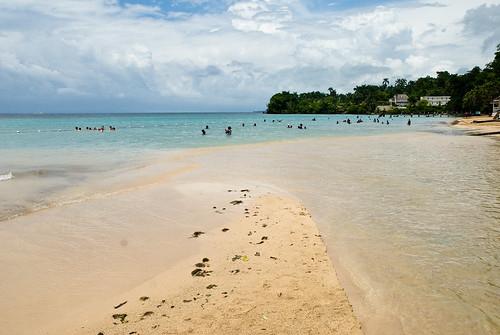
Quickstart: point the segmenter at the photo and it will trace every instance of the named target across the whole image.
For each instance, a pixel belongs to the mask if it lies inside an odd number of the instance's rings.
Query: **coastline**
[[[228,260],[236,255],[251,256],[251,251],[235,252],[242,247],[226,237],[229,232],[236,232],[242,218],[242,210],[264,196],[276,196],[297,199],[313,214],[326,244],[336,272],[354,307],[355,313],[367,334],[411,332],[417,334],[433,329],[455,329],[454,325],[437,326],[442,319],[453,320],[458,316],[478,317],[469,310],[448,312],[439,305],[429,306],[418,298],[429,294],[426,282],[413,282],[414,274],[401,260],[392,258],[400,248],[409,244],[404,230],[398,233],[399,219],[418,224],[420,220],[391,207],[394,202],[404,206],[409,213],[435,198],[430,176],[450,169],[434,170],[436,160],[442,163],[457,156],[453,147],[468,155],[467,162],[477,162],[495,149],[488,146],[470,144],[490,143],[488,139],[438,135],[429,132],[372,136],[322,138],[185,150],[158,159],[159,164],[133,174],[142,177],[131,187],[127,187],[80,202],[52,208],[14,219],[1,226],[2,254],[0,261],[5,273],[2,284],[4,330],[22,334],[70,333],[68,329],[77,328],[73,333],[112,332],[114,307],[126,300],[128,313],[136,322],[145,312],[152,311],[157,318],[162,316],[153,309],[165,299],[190,300],[181,294],[193,295],[185,285],[193,281],[190,273],[202,257],[222,260],[209,266],[227,276],[225,265],[248,263]],[[421,332],[415,331],[413,319],[421,309],[432,310],[436,318],[424,325]],[[401,285],[410,282],[416,289],[407,299],[398,295]],[[384,238],[377,241],[378,231],[392,217],[397,218],[396,225],[383,233]],[[44,283],[54,281],[56,287],[46,298],[28,298],[45,292]],[[229,204],[240,197],[241,189],[249,189],[245,206]],[[398,278],[385,293],[379,285],[389,278]],[[478,207],[468,199],[461,207],[469,212]],[[418,168],[410,158],[417,155],[427,164]],[[426,252],[427,245],[412,245],[417,255]],[[408,158],[400,159],[397,171],[391,162],[402,153]],[[208,256],[207,249],[226,248],[215,256]],[[189,238],[195,230],[208,233],[196,239]],[[439,196],[434,203],[442,205],[461,201],[443,201]],[[432,176],[437,181],[447,181],[447,174]],[[141,296],[148,296],[149,305],[139,300]],[[432,223],[432,218],[425,216],[422,221]],[[408,184],[409,175],[418,179]],[[473,150],[464,152],[464,145],[470,146]],[[285,207],[303,208],[296,203]],[[231,229],[222,235],[222,227]],[[250,240],[238,240],[246,246]],[[56,277],[44,278],[45,272]],[[433,150],[423,150],[433,143]],[[402,164],[404,174],[397,174]],[[416,190],[418,194],[408,193],[408,189]],[[424,266],[418,273],[428,273]],[[148,313],[146,320],[156,320]],[[473,329],[484,330],[482,324]],[[44,331],[57,328],[65,331]],[[19,304],[26,298],[28,305]],[[243,273],[249,279],[253,273]],[[31,325],[34,329],[20,329]],[[429,232],[416,230],[420,234]]]
[[[489,136],[500,137],[500,120],[494,120],[489,116],[474,116],[458,119],[452,123],[452,127],[453,127],[465,130],[467,135],[478,136]]]
[[[285,334],[362,334],[361,327],[354,314],[345,292],[339,283],[316,225],[305,208],[295,200],[271,195],[265,195],[251,201],[239,194],[239,218],[227,225],[219,227],[199,236],[200,252],[153,279],[121,296],[114,306],[126,303],[118,308],[109,306],[106,316],[95,324],[91,323],[75,334],[128,334],[133,333],[214,334]],[[192,276],[192,271],[199,271],[203,276]]]

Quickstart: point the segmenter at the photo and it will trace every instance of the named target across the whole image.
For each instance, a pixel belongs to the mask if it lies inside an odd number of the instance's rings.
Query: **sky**
[[[477,65],[482,67],[492,59],[496,46],[500,41],[500,0],[356,0],[28,0],[0,0],[0,113],[99,112],[162,112],[245,111],[264,110],[270,97],[280,91],[326,91],[331,86],[339,92],[348,92],[358,84],[380,84],[385,77],[393,81],[398,78],[414,79],[444,71],[463,73]]]

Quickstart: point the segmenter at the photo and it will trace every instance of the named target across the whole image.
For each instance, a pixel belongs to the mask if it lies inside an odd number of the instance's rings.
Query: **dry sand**
[[[468,117],[456,120],[452,124],[453,126],[458,128],[465,129],[468,134],[478,136],[486,136],[484,135],[493,136],[500,136],[500,120],[494,120],[489,116],[476,116],[472,117]]]
[[[361,326],[354,315],[346,294],[340,285],[324,244],[315,224],[306,209],[295,200],[269,195],[261,196],[250,201],[240,193],[240,199],[244,202],[233,205],[241,211],[241,217],[232,223],[205,233],[196,238],[200,252],[193,257],[183,260],[171,269],[116,299],[114,305],[109,304],[108,312],[77,326],[76,334],[292,334],[362,334]],[[218,208],[213,208],[213,215],[217,215]],[[201,276],[192,275],[197,271]]]

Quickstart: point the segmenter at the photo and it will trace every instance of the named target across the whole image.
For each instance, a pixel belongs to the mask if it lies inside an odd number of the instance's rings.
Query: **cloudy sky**
[[[325,90],[332,86],[343,93],[362,83],[380,83],[385,76],[391,79],[399,77],[413,78],[433,74],[437,71],[463,72],[475,65],[483,66],[492,59],[496,44],[500,43],[500,0],[405,0],[395,1],[373,0],[85,0],[0,0],[0,112],[140,112],[163,111],[242,111],[263,110],[272,93],[284,90],[298,91]]]

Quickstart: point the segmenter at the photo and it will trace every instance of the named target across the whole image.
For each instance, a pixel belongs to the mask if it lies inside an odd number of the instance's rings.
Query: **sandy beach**
[[[476,136],[500,136],[500,120],[494,120],[489,116],[475,116],[473,117],[468,117],[459,119],[453,122],[452,124],[454,127],[464,129],[468,134]]]
[[[267,334],[359,334],[361,328],[337,276],[317,227],[306,208],[286,192],[270,184],[228,176],[219,179],[206,170],[200,171],[200,157],[225,152],[226,148],[196,149],[168,155],[157,166],[145,166],[123,180],[120,188],[96,188],[99,192],[78,201],[67,202],[12,219],[0,228],[5,275],[0,286],[2,296],[3,330],[18,334],[148,334],[262,333]],[[238,147],[263,148],[262,144]],[[21,265],[22,273],[16,270]]]
[[[252,191],[235,191],[237,205],[240,215],[235,221],[225,226],[201,234],[196,238],[200,245],[200,252],[137,288],[121,296],[114,306],[110,306],[101,321],[81,329],[77,334],[297,334],[361,334],[360,325],[353,313],[344,291],[340,285],[317,228],[306,209],[295,200],[268,195],[249,201],[244,196]],[[218,215],[215,207],[213,215]]]

